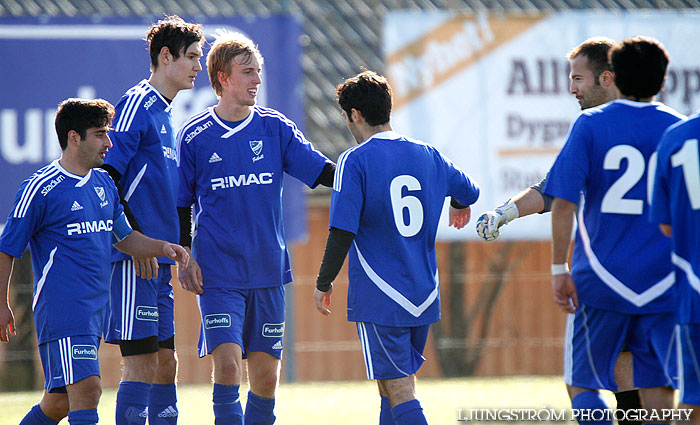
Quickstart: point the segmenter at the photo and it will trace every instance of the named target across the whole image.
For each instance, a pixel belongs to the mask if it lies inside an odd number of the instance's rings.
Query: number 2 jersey
[[[392,131],[375,134],[369,139],[341,154],[337,164],[331,201],[330,226],[356,234],[350,249],[348,303],[348,320],[374,323],[386,326],[408,327],[425,325],[440,320],[440,308],[435,243],[439,219],[447,196],[452,196],[465,205],[472,205],[479,197],[479,188],[469,177],[431,146],[419,141],[403,137]]]
[[[110,260],[112,243],[125,238],[131,230],[122,209],[116,187],[106,171],[94,168],[85,176],[77,176],[66,171],[57,160],[36,172],[22,184],[0,240],[0,251],[19,259],[29,243],[31,253],[34,279],[32,307],[39,345],[68,336],[102,336],[104,317],[109,299]]]
[[[672,242],[673,246],[672,262],[675,266],[680,308],[679,313],[680,323],[700,323],[700,247],[700,156],[698,142],[700,135],[700,115],[695,115],[686,121],[672,126],[667,130],[658,147],[658,161],[654,186],[651,215],[654,222],[671,225],[673,234]]]
[[[638,102],[619,99],[602,106],[583,111],[571,127],[567,141],[552,167],[544,192],[548,195],[565,199],[578,205],[577,216],[578,222],[572,264],[572,277],[576,285],[579,300],[585,304],[601,309],[631,314],[643,314],[675,311],[676,305],[673,290],[674,276],[671,264],[671,243],[649,219],[651,181],[656,163],[655,150],[664,131],[670,126],[685,117],[661,103]]]
[[[247,118],[233,127],[219,118],[212,107],[190,119],[180,130],[177,137],[180,177],[178,207],[194,207],[193,215],[194,223],[193,254],[202,270],[205,288],[229,288],[246,289],[279,286],[292,281],[291,268],[284,235],[281,198],[283,173],[288,173],[312,188],[328,160],[309,143],[293,122],[275,110],[254,105]]]

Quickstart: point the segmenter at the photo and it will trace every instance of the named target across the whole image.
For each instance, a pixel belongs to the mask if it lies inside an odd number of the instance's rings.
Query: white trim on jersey
[[[667,386],[673,387],[674,385],[673,377],[670,376],[671,368],[671,355],[673,354],[673,350],[675,343],[675,336],[676,336],[675,332],[672,332],[669,341],[664,359],[663,370],[665,376],[667,380]]]
[[[146,163],[141,169],[132,182],[124,198],[125,201],[128,202],[136,189],[146,171],[148,163]]]
[[[135,311],[136,287],[136,275],[132,260],[126,260],[122,262],[122,293],[121,312],[122,316],[121,321],[121,340],[131,340],[133,333],[133,324]]]
[[[641,307],[659,297],[672,287],[675,281],[675,276],[673,270],[667,276],[650,287],[640,294],[636,293],[615,277],[602,265],[593,251],[590,242],[590,238],[587,231],[584,220],[584,213],[585,203],[582,196],[578,213],[578,226],[585,253],[588,259],[591,268],[599,279],[607,286],[620,296],[637,307]]]
[[[344,171],[345,163],[349,154],[357,149],[362,145],[358,145],[351,148],[342,153],[339,157],[337,163],[334,178],[333,190],[340,192],[342,188],[342,179]]]
[[[13,218],[23,218],[26,214],[29,207],[34,197],[44,183],[60,174],[60,170],[56,169],[53,163],[41,174],[37,174],[30,179],[30,181],[25,188],[22,194],[13,214]]]
[[[119,132],[125,132],[129,130],[137,111],[142,104],[144,97],[152,90],[157,92],[145,79],[136,86],[137,87],[130,89],[134,91],[128,95],[128,98],[117,123],[114,128],[114,131]]]
[[[372,360],[371,352],[369,346],[369,342],[364,322],[357,322],[358,333],[362,349],[363,355],[365,361],[367,378],[370,379],[374,379],[374,374]]]
[[[194,218],[194,228],[192,234],[193,239],[197,234],[198,227],[199,217],[203,211],[201,200],[201,195],[197,197],[198,211]]]
[[[90,169],[86,175],[80,178],[80,180],[76,183],[75,187],[81,187],[83,186],[90,180],[92,172],[92,169]]]
[[[651,106],[658,106],[663,105],[659,102],[644,102],[634,101],[627,99],[616,99],[610,103],[617,103],[622,104],[633,107],[639,108],[643,108]]]
[[[213,106],[208,108],[211,116],[220,126],[228,131],[221,136],[221,138],[229,138],[235,134],[240,131],[249,124],[252,120],[256,111],[255,112],[255,108],[251,108],[251,110],[247,117],[238,125],[234,129],[225,124],[218,116],[215,111]]]
[[[383,279],[373,270],[362,255],[357,244],[353,241],[354,246],[358,255],[358,259],[363,269],[372,282],[386,295],[415,317],[419,317],[428,307],[430,307],[437,298],[439,290],[436,275],[436,280],[435,287],[422,304],[418,306],[415,305]]]
[[[573,354],[573,340],[574,330],[575,314],[570,313],[567,314],[564,343],[564,380],[567,385],[572,385]]]
[[[680,256],[675,253],[672,253],[672,263],[681,269],[686,275],[688,281],[690,285],[695,291],[700,293],[700,278],[695,274],[691,264],[686,260]]]
[[[46,280],[48,274],[52,266],[54,256],[57,250],[57,247],[53,247],[55,248],[50,252],[48,260],[44,267],[42,271],[42,275],[37,283],[37,287],[36,292],[34,296],[32,306],[32,310],[34,310],[38,301],[38,298],[42,290]]]
[[[73,368],[71,352],[72,352],[72,346],[71,342],[70,337],[58,339],[59,348],[61,359],[64,380],[64,384],[67,385],[73,384]]]
[[[206,357],[207,353],[207,338],[206,329],[204,323],[204,319],[201,304],[200,295],[196,295],[196,299],[198,308],[200,312],[201,321],[201,325],[202,345],[200,350],[198,354],[200,358]]]
[[[178,132],[176,139],[178,143],[177,144],[178,149],[184,136],[191,127],[207,119],[211,118],[210,116],[212,111],[209,107],[202,112],[191,117],[181,128]]]
[[[681,340],[682,336],[681,325],[676,323],[675,327],[674,332],[676,336],[676,350],[677,372],[678,378],[679,402],[682,402],[685,390],[684,379],[684,368],[683,361],[682,342]]]

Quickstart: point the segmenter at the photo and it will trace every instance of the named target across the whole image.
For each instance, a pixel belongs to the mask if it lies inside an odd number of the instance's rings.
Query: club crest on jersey
[[[100,199],[102,201],[100,204],[101,207],[108,205],[108,201],[105,198],[105,192],[104,187],[99,186],[95,186],[94,189],[97,195]]]
[[[250,140],[249,143],[250,147],[253,152],[255,156],[251,161],[255,162],[265,157],[261,154],[263,147],[263,141],[261,140]]]

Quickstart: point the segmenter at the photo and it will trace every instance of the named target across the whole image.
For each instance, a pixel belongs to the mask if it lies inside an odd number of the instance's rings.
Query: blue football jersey
[[[255,106],[247,118],[232,128],[218,117],[212,107],[190,119],[179,131],[177,135],[180,179],[178,207],[194,206],[194,222],[193,255],[202,269],[205,288],[221,287],[236,288],[256,288],[282,285],[292,280],[290,263],[284,236],[281,199],[283,173],[287,172],[312,188],[328,160],[309,143],[293,122],[280,113],[272,109]]]
[[[672,245],[673,250],[672,261],[675,266],[677,287],[680,305],[679,318],[681,323],[700,323],[700,238],[700,166],[698,140],[700,136],[700,115],[696,115],[669,128],[658,146],[658,162],[654,183],[651,213],[652,222],[671,225],[673,230]]]
[[[673,290],[674,276],[670,262],[671,244],[658,228],[649,224],[649,206],[651,182],[656,161],[655,151],[662,134],[670,126],[685,117],[663,104],[617,100],[600,107],[588,109],[582,112],[572,126],[567,141],[552,167],[544,192],[548,195],[565,199],[578,204],[578,221],[572,265],[572,276],[576,284],[579,301],[597,308],[632,314],[664,312],[674,311],[676,307]]]
[[[105,159],[105,164],[111,165],[122,175],[119,184],[130,209],[145,235],[173,243],[179,243],[179,224],[176,205],[178,177],[175,143],[175,136],[172,125],[171,106],[153,86],[144,80],[127,91],[117,104],[112,130],[109,134],[114,146],[110,149]],[[126,255],[114,249],[112,261],[131,259]],[[160,256],[159,263],[175,264],[172,259]]]
[[[32,306],[39,344],[70,336],[87,335],[101,337],[109,295],[111,243],[123,239],[129,232],[116,232],[115,224],[125,220],[116,187],[106,171],[94,168],[85,176],[74,175],[62,168],[57,160],[39,170],[22,184],[0,239],[0,251],[17,258],[21,257],[28,243],[31,251],[34,278]],[[121,233],[113,240],[113,233]]]
[[[438,222],[447,196],[452,196],[465,205],[472,205],[478,198],[479,188],[469,177],[431,146],[419,141],[403,137],[392,131],[375,134],[369,139],[341,154],[337,164],[331,201],[330,226],[356,234],[349,253],[348,320],[374,323],[386,326],[419,326],[437,321],[440,317],[440,307],[435,244]]]

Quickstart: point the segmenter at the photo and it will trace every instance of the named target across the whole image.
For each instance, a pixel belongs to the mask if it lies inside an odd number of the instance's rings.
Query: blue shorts
[[[92,336],[74,336],[63,338],[38,345],[45,378],[45,389],[49,392],[65,393],[65,386],[73,384],[91,376],[100,376],[98,353],[100,338]]]
[[[425,360],[422,354],[426,343],[430,324],[416,327],[389,327],[367,322],[356,322],[357,328],[365,361],[368,379],[386,380],[400,378],[412,375],[417,371]]]
[[[248,352],[264,352],[281,359],[285,318],[285,286],[276,286],[267,288],[245,289],[232,289],[216,288],[208,289],[202,294],[197,296],[198,303],[202,318],[199,342],[199,356],[203,357],[209,354],[219,345],[225,343],[235,343],[241,347],[244,359]]]
[[[581,304],[575,314],[568,314],[565,339],[564,360],[564,377],[567,384],[585,388],[617,391],[618,387],[613,374],[615,363],[622,348],[626,345],[633,357],[634,366],[633,370],[635,387],[646,388],[676,386],[676,365],[674,337],[675,313],[664,313],[641,315],[633,315],[597,309]]]
[[[159,264],[158,279],[145,280],[136,275],[132,259],[112,263],[109,328],[105,334],[105,342],[116,344],[121,340],[138,340],[157,335],[159,342],[168,339],[174,335],[174,297],[171,283],[171,266],[167,264]]]
[[[696,324],[681,324],[676,327],[677,334],[676,345],[678,354],[679,388],[680,391],[679,400],[683,403],[697,406],[700,405],[700,365],[698,357],[700,354],[700,325]]]

